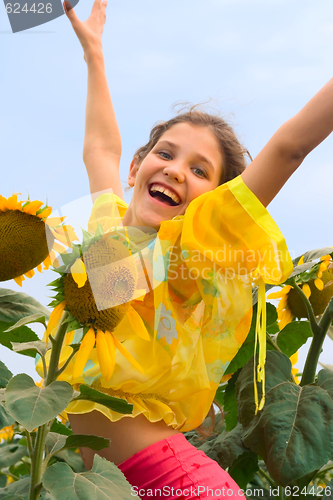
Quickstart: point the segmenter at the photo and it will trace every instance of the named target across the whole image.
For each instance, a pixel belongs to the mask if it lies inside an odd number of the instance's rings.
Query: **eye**
[[[164,151],[159,151],[158,154],[164,158],[167,159],[172,159],[171,155],[168,153]]]
[[[207,177],[206,173],[203,169],[198,167],[194,167],[193,170],[194,171],[195,171],[199,172],[199,176],[202,177]],[[197,173],[196,175],[198,175]]]

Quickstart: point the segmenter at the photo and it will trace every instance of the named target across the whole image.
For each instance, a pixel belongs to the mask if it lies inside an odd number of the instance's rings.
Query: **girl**
[[[89,19],[82,24],[68,2],[64,2],[65,11],[82,45],[88,68],[88,89],[83,157],[88,173],[92,196],[97,199],[90,223],[92,230],[96,221],[106,220],[115,202],[124,226],[147,226],[157,230],[168,277],[142,299],[132,301],[153,342],[136,337],[126,319],[115,332],[144,369],[144,376],[120,357],[116,358],[116,369],[108,382],[95,374],[94,385],[101,391],[127,399],[134,407],[132,415],[121,415],[98,404],[83,402],[71,403],[68,412],[73,432],[102,435],[111,439],[111,447],[98,453],[117,465],[141,497],[196,498],[237,498],[243,496],[234,481],[212,460],[189,444],[182,433],[200,425],[207,414],[224,371],[246,337],[250,326],[252,313],[251,288],[254,279],[259,285],[259,308],[264,316],[264,282],[276,284],[285,281],[293,267],[282,235],[265,209],[309,152],[327,137],[333,127],[333,80],[325,85],[298,114],[283,125],[246,169],[243,150],[230,127],[220,118],[193,110],[156,126],[152,131],[148,143],[136,152],[130,166],[128,184],[135,189],[129,207],[124,203],[119,171],[121,140],[106,80],[101,38],[106,17],[106,1],[95,0]],[[91,468],[94,451],[82,448],[81,453],[87,468]],[[258,379],[264,382],[264,355],[259,355]],[[98,198],[96,192],[110,189],[116,196]],[[258,329],[263,341],[266,326],[263,317]]]

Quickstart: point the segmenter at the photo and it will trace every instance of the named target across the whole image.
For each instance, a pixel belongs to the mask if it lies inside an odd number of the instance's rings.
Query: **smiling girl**
[[[214,498],[237,498],[243,496],[234,481],[211,459],[188,443],[183,433],[199,426],[207,415],[223,373],[245,339],[250,327],[252,315],[252,283],[259,284],[259,334],[262,350],[259,354],[258,380],[264,383],[265,283],[277,284],[285,281],[292,270],[292,263],[282,235],[265,208],[304,159],[333,130],[333,81],[329,81],[297,115],[281,126],[257,157],[245,168],[246,150],[241,146],[229,125],[219,117],[193,109],[153,128],[148,143],[135,152],[127,182],[134,189],[130,205],[125,204],[119,173],[121,141],[105,74],[101,37],[106,17],[106,1],[95,0],[89,20],[81,23],[68,2],[64,3],[66,13],[82,45],[88,68],[88,89],[83,157],[88,173],[91,191],[95,202],[91,224],[102,206],[106,215],[116,205],[124,226],[150,227],[157,231],[167,277],[141,300],[133,300],[131,304],[141,317],[150,340],[139,337],[125,318],[114,332],[144,369],[142,373],[120,356],[116,357],[115,373],[107,380],[95,372],[93,386],[104,392],[124,398],[133,405],[133,413],[125,416],[98,404],[80,401],[71,403],[68,412],[73,432],[101,435],[111,439],[111,447],[98,453],[117,465],[142,498],[152,497],[149,491],[165,487],[183,490],[183,498],[208,498],[212,496],[206,488],[222,492]],[[91,449],[80,449],[87,468],[91,467],[94,453]],[[88,368],[79,381],[91,384]],[[106,190],[115,194],[98,197],[98,192]],[[179,494],[165,493],[167,498],[179,498]],[[264,403],[264,396],[256,408],[260,411]]]

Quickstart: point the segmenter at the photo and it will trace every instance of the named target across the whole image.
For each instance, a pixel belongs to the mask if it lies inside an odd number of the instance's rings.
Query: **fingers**
[[[72,11],[72,7],[69,1],[70,0],[66,0],[63,2],[63,6],[66,13],[68,13],[71,9]]]
[[[105,12],[107,4],[107,0],[105,0],[101,2],[101,0],[95,0],[92,9],[91,14],[97,16],[101,15],[99,14],[104,14],[105,16]]]

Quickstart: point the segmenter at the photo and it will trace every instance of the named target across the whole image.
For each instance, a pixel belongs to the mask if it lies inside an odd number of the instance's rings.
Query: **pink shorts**
[[[204,452],[199,450],[189,443],[181,432],[148,446],[117,466],[132,486],[132,493],[133,499],[137,496],[143,500],[155,498],[184,500],[191,499],[223,500],[232,499],[245,499],[243,493],[228,473],[221,468],[217,462],[207,457]]]

